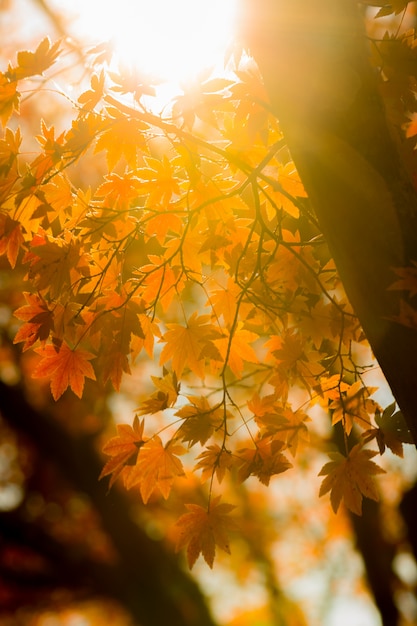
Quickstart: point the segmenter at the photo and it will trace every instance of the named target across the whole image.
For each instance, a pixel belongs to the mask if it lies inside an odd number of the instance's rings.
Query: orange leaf
[[[242,328],[242,323],[239,323],[233,333],[232,338],[224,332],[225,336],[215,341],[215,344],[224,360],[228,359],[227,363],[236,377],[240,378],[242,374],[244,366],[244,362],[258,363],[258,358],[254,349],[250,344],[259,339],[259,335],[251,331]]]
[[[184,475],[183,467],[181,462],[176,455],[182,454],[185,450],[180,446],[174,446],[170,440],[164,447],[161,440],[158,436],[154,436],[141,447],[136,464],[129,475],[126,480],[126,486],[128,489],[136,485],[139,485],[142,498],[145,505],[154,491],[157,487],[165,499],[169,496],[175,477]]]
[[[363,450],[358,444],[352,448],[347,458],[338,452],[329,454],[331,461],[325,464],[318,476],[325,476],[320,489],[319,495],[321,496],[330,491],[330,498],[333,510],[336,514],[343,497],[346,507],[357,515],[361,515],[363,495],[378,502],[379,494],[373,476],[380,473],[386,473],[370,459],[378,453],[370,450]]]
[[[205,371],[204,366],[205,359],[202,355],[204,348],[211,343],[211,339],[220,335],[213,325],[209,323],[210,317],[206,315],[198,316],[198,313],[193,313],[185,327],[178,324],[169,324],[168,329],[163,338],[166,343],[161,353],[160,360],[160,364],[164,364],[170,359],[172,359],[172,366],[179,379],[183,371],[187,367],[201,378],[204,378]]]
[[[233,456],[227,449],[221,448],[218,444],[214,444],[206,447],[208,448],[196,458],[201,460],[196,464],[195,469],[202,469],[201,479],[204,481],[213,476],[214,472],[219,483],[221,483],[224,477],[226,470],[231,468],[233,465]]]
[[[118,344],[114,342],[109,352],[105,354],[101,362],[101,365],[103,369],[103,381],[104,383],[110,380],[115,390],[120,391],[121,382],[124,373],[131,374],[130,366],[127,355],[120,351]]]
[[[6,254],[8,260],[12,268],[15,267],[19,251],[25,241],[22,232],[22,228],[20,223],[12,219],[6,215],[0,215],[0,255]]]
[[[50,383],[52,396],[56,401],[64,393],[69,386],[76,395],[81,398],[84,387],[85,377],[95,380],[95,374],[92,366],[89,362],[95,356],[87,351],[80,348],[71,349],[66,343],[63,343],[58,352],[52,345],[48,345],[35,351],[43,357],[35,368],[33,375],[34,378],[50,377]]]
[[[0,120],[4,128],[14,111],[19,112],[20,98],[20,93],[16,90],[17,84],[16,82],[9,82],[5,74],[0,73]]]
[[[186,396],[190,403],[180,408],[174,415],[185,420],[178,430],[176,435],[182,442],[188,442],[190,447],[194,445],[198,442],[202,445],[210,438],[216,428],[220,427],[224,420],[224,413],[220,407],[211,407],[206,397]]]
[[[59,48],[59,42],[55,42],[52,46],[48,37],[45,37],[40,43],[35,51],[21,51],[17,53],[17,58],[18,66],[11,69],[14,75],[17,80],[35,75],[40,75],[54,63],[60,51]]]
[[[354,422],[358,423],[362,428],[369,428],[370,424],[370,414],[374,414],[379,407],[375,401],[369,398],[378,388],[372,387],[363,387],[362,382],[358,381],[352,385],[348,391],[340,396],[330,403],[329,409],[332,413],[332,423],[333,425],[341,421],[346,432],[349,436]]]
[[[38,339],[44,342],[49,336],[51,329],[53,329],[53,313],[49,309],[47,304],[42,298],[35,294],[24,293],[27,304],[17,309],[14,314],[17,318],[25,322],[18,331],[14,339],[13,343],[25,342],[23,349],[24,352],[31,347]]]
[[[117,424],[118,435],[110,439],[103,447],[103,452],[111,457],[104,466],[99,478],[100,479],[110,474],[113,474],[110,480],[109,487],[111,487],[132,458],[137,455],[140,448],[144,442],[143,435],[144,419],[140,423],[136,415],[132,427],[126,424]]]
[[[244,448],[238,451],[238,463],[240,466],[238,474],[238,479],[242,482],[252,475],[257,477],[262,484],[268,486],[272,476],[282,473],[289,469],[292,465],[281,451],[284,446],[284,442],[268,437],[255,440],[255,447],[248,448]]]
[[[235,522],[229,517],[229,513],[236,507],[227,503],[218,504],[220,498],[214,498],[208,510],[198,505],[192,504],[187,504],[186,507],[190,512],[181,516],[177,522],[176,526],[179,532],[176,546],[177,552],[187,545],[187,560],[191,570],[201,552],[210,569],[213,565],[216,545],[230,555],[228,530],[235,528]]]

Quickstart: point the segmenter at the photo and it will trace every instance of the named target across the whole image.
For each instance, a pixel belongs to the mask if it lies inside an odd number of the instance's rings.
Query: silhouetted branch
[[[92,585],[96,584],[99,591],[110,591],[143,626],[168,623],[172,626],[215,626],[203,598],[195,583],[180,567],[177,559],[164,548],[161,543],[151,540],[132,518],[129,499],[115,489],[107,495],[107,485],[97,480],[101,470],[101,464],[93,447],[93,439],[85,437],[76,439],[70,436],[50,417],[37,411],[26,401],[22,389],[9,386],[0,381],[0,412],[12,428],[22,433],[30,439],[40,454],[56,465],[64,477],[79,491],[87,494],[98,513],[103,527],[109,536],[118,556],[118,564],[112,569],[111,582],[102,579],[99,585],[99,572],[95,569],[91,578]]]

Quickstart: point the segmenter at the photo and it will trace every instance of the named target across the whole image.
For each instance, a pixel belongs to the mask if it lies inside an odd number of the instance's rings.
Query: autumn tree
[[[97,475],[111,487],[107,499],[118,498],[120,484],[165,521],[168,540],[193,568],[200,554],[212,568],[217,549],[230,554],[230,536],[244,536],[245,485],[251,479],[268,486],[273,478],[323,456],[320,495],[328,494],[335,514],[342,504],[350,511],[374,596],[386,625],[398,622],[391,563],[406,534],[391,541],[383,533],[378,475],[382,474],[386,448],[401,458],[404,444],[417,443],[414,391],[416,347],[415,162],[412,116],[415,112],[415,32],[396,25],[387,35],[374,35],[367,16],[370,4],[382,15],[405,15],[409,3],[298,0],[291,2],[241,0],[240,36],[222,74],[207,74],[181,92],[159,112],[153,101],[159,86],[138,73],[115,69],[107,43],[86,51],[44,38],[33,49],[19,51],[0,73],[0,174],[1,178],[0,251],[4,258],[4,297],[15,315],[4,324],[4,363],[15,368],[26,395],[18,420],[12,416],[13,390],[4,386],[2,416],[16,429],[34,438],[34,424],[63,442],[64,434],[43,422],[46,411],[67,424],[71,408],[83,406],[82,432],[93,414],[95,440],[102,440],[103,461]],[[151,566],[161,558],[158,548],[136,533],[136,540],[147,554],[152,592],[137,611],[143,623],[152,623],[155,589],[163,593],[178,624],[212,623],[199,594],[173,556],[169,581],[178,576],[190,604],[162,591],[166,583]],[[105,399],[129,387],[129,376],[141,386],[131,390],[135,407],[130,422],[111,424]],[[376,368],[375,354],[395,397],[379,396],[370,378]],[[60,101],[59,121],[38,113],[50,88]],[[72,95],[50,83],[54,71],[72,84]],[[374,567],[379,544],[386,547],[384,567]],[[38,120],[35,138],[24,129],[27,118]],[[267,547],[256,555],[267,565],[275,589]],[[96,464],[95,442],[88,441],[90,463]],[[82,475],[75,487],[95,493]],[[118,573],[113,570],[101,589],[111,588]],[[53,456],[53,444],[44,435],[45,454]],[[63,468],[73,466],[62,445]],[[100,498],[94,503],[100,512],[108,506]],[[392,515],[402,493],[390,508]]]

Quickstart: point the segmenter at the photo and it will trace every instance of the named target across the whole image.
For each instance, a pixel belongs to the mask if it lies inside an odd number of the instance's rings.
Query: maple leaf
[[[4,128],[15,110],[18,114],[19,111],[20,103],[20,94],[17,90],[17,85],[15,81],[11,82],[9,80],[3,73],[0,73],[0,119]]]
[[[79,96],[78,101],[82,105],[84,110],[91,111],[98,103],[101,99],[103,95],[104,83],[105,77],[103,69],[99,75],[95,74],[92,75],[90,83],[91,85],[91,89],[84,92]]]
[[[132,461],[136,459],[138,453],[145,440],[143,437],[144,423],[144,419],[140,422],[136,415],[132,426],[125,424],[117,424],[116,427],[118,432],[117,436],[111,438],[103,447],[102,452],[112,457],[105,464],[99,477],[99,480],[108,475],[112,474],[109,484],[110,489],[114,483],[124,470],[130,470],[130,465]]]
[[[24,260],[30,264],[29,277],[40,291],[49,292],[52,298],[58,298],[66,288],[71,290],[77,279],[88,276],[90,272],[89,256],[84,247],[81,239],[74,237],[69,231],[65,231],[62,238],[56,238],[40,232],[32,238],[30,253],[26,254]]]
[[[214,562],[216,546],[230,555],[228,532],[236,528],[236,523],[229,515],[235,506],[227,503],[219,503],[220,497],[213,499],[208,509],[196,504],[187,504],[186,508],[190,511],[181,516],[175,524],[178,534],[176,545],[176,551],[180,550],[187,546],[187,559],[188,564],[191,570],[200,554],[201,554],[211,569]]]
[[[378,452],[362,449],[359,443],[352,448],[347,457],[338,452],[328,454],[332,460],[324,465],[318,476],[325,476],[321,485],[319,495],[323,495],[330,491],[330,497],[332,508],[336,514],[343,497],[346,507],[357,515],[361,515],[363,495],[378,502],[379,498],[378,490],[373,476],[386,472],[371,460]]]
[[[290,330],[285,332],[283,335],[271,337],[265,344],[270,352],[275,358],[277,363],[283,367],[287,371],[292,370],[297,367],[298,362],[306,359],[304,351],[305,345],[300,336],[292,329]]]
[[[139,485],[141,495],[144,503],[147,503],[152,493],[158,489],[166,500],[169,495],[175,478],[179,476],[185,476],[183,466],[178,456],[185,452],[184,448],[170,441],[164,446],[159,436],[156,435],[144,443],[140,450],[136,464],[132,469],[126,479],[126,487],[129,489],[135,485]]]
[[[127,209],[132,199],[137,197],[139,194],[140,182],[136,175],[131,172],[125,173],[121,176],[113,172],[104,178],[105,181],[97,188],[95,195],[99,198],[105,198],[105,203],[107,206],[111,206],[122,211]]]
[[[148,194],[147,202],[147,206],[151,206],[159,203],[166,205],[171,199],[173,195],[178,195],[180,191],[179,184],[179,179],[174,174],[172,164],[165,155],[161,161],[152,157],[143,157],[148,167],[137,169],[137,176],[142,180],[141,189],[141,195]]]
[[[120,391],[123,374],[131,374],[129,362],[127,355],[120,351],[120,342],[114,341],[108,352],[100,357],[100,365],[102,369],[102,374],[103,384],[110,380],[115,390]]]
[[[416,296],[417,292],[417,262],[411,260],[411,265],[406,267],[394,268],[394,272],[401,278],[389,286],[389,290],[397,290],[404,291],[408,292],[410,297]]]
[[[288,424],[288,420],[283,415],[283,407],[282,403],[278,401],[278,394],[271,394],[261,397],[256,391],[250,400],[248,400],[247,405],[249,409],[254,415],[257,425],[261,428],[271,428],[275,430],[284,427]]]
[[[329,406],[332,416],[332,425],[342,421],[345,431],[349,435],[352,429],[354,422],[357,422],[363,429],[370,425],[370,414],[379,409],[379,405],[373,400],[368,397],[378,389],[373,387],[364,387],[361,381],[358,381],[350,387],[348,391],[331,402]]]
[[[95,56],[94,63],[99,64],[105,63],[108,65],[110,64],[114,53],[114,47],[112,41],[105,41],[98,44],[92,48],[88,50],[88,54]]]
[[[0,175],[4,175],[10,172],[11,168],[16,165],[16,161],[21,143],[22,139],[21,133],[19,127],[14,134],[10,128],[6,128],[4,134],[4,138],[0,139]],[[4,184],[4,178],[1,183]]]
[[[417,309],[413,306],[412,306],[405,300],[401,297],[399,304],[399,314],[396,316],[390,316],[389,319],[398,323],[402,325],[413,329],[417,329]]]
[[[156,413],[164,410],[174,405],[177,399],[180,388],[175,372],[170,373],[164,367],[163,372],[164,376],[160,377],[150,376],[157,390],[149,397],[143,401],[138,409],[137,409],[140,414]]]
[[[387,446],[392,452],[398,456],[403,457],[403,443],[413,444],[413,440],[412,436],[408,428],[403,415],[400,411],[395,411],[395,401],[381,413],[378,409],[375,414],[375,421],[378,427],[370,429],[363,433],[364,442],[369,442],[375,438],[381,455],[385,452]]]
[[[14,313],[16,318],[25,322],[18,331],[15,336],[13,343],[25,342],[23,347],[23,351],[29,350],[38,339],[42,342],[45,342],[54,326],[53,319],[53,313],[49,309],[47,303],[40,296],[26,292],[23,294],[26,300],[27,304],[17,309]]]
[[[78,157],[87,149],[105,127],[105,122],[100,115],[94,112],[87,113],[83,112],[78,119],[72,121],[71,129],[65,134],[65,142],[63,148],[66,152]]]
[[[229,279],[227,284],[227,288],[217,289],[211,292],[209,303],[212,307],[214,312],[217,317],[223,316],[225,322],[228,327],[231,326],[235,317],[237,305],[237,300],[240,290],[233,280]]]
[[[53,64],[60,52],[59,48],[60,42],[55,42],[52,46],[48,37],[45,37],[39,44],[35,51],[19,51],[17,55],[17,61],[18,65],[8,70],[9,74],[16,80],[35,75],[40,75]]]
[[[163,335],[163,341],[167,343],[161,351],[160,360],[161,365],[172,359],[172,367],[179,379],[186,367],[203,379],[205,374],[205,359],[202,355],[204,348],[215,338],[219,336],[219,331],[209,322],[210,317],[206,315],[199,316],[196,311],[189,319],[185,327],[179,324],[167,324],[168,331]]]
[[[195,469],[202,469],[201,479],[204,481],[212,477],[213,473],[215,472],[218,482],[221,483],[224,477],[226,470],[230,470],[234,463],[232,455],[229,451],[222,447],[222,449],[218,444],[209,445],[197,458],[201,460],[196,464]]]
[[[113,72],[109,72],[109,76],[115,84],[110,88],[114,92],[118,92],[124,94],[129,93],[133,93],[136,100],[139,101],[142,95],[155,96],[156,92],[153,86],[160,83],[153,77],[144,75],[143,73],[139,73],[137,69],[127,68],[123,68],[123,71],[120,75]]]
[[[8,260],[12,268],[15,268],[20,248],[22,247],[25,242],[25,238],[24,238],[21,225],[18,221],[11,219],[8,215],[0,214],[0,255],[6,254]]]
[[[241,449],[237,452],[239,469],[238,477],[241,482],[245,481],[251,475],[256,476],[262,484],[268,486],[272,476],[284,472],[292,466],[292,465],[281,451],[284,446],[284,442],[268,437],[256,439],[254,447]]]
[[[113,107],[109,107],[107,111],[110,117],[109,119],[111,123],[107,124],[107,128],[100,135],[96,144],[95,153],[105,149],[109,169],[111,171],[123,156],[130,167],[135,168],[137,164],[137,156],[139,148],[144,146],[146,133],[148,126],[139,120],[135,119],[130,119]]]
[[[42,358],[35,368],[32,375],[36,378],[49,377],[52,396],[56,401],[64,393],[69,386],[76,395],[81,398],[83,393],[85,378],[96,379],[93,367],[89,361],[95,357],[92,353],[80,348],[71,349],[64,341],[57,351],[53,345],[48,345],[35,350]]]
[[[232,336],[225,330],[223,331],[224,337],[215,340],[215,344],[218,349],[223,360],[227,359],[227,363],[231,370],[237,378],[241,377],[244,366],[244,362],[259,363],[258,357],[254,349],[250,344],[259,339],[259,335],[254,332],[243,328],[243,324],[239,323],[235,329]]]
[[[299,210],[295,202],[290,198],[302,197],[306,197],[306,193],[296,170],[293,162],[289,162],[284,165],[280,163],[277,169],[269,166],[264,170],[267,174],[271,169],[271,189],[267,189],[277,208],[281,208],[291,216],[297,219],[299,216]],[[275,183],[276,179],[278,179],[278,183]]]
[[[203,445],[213,433],[224,421],[224,412],[218,407],[211,407],[206,397],[186,396],[190,404],[182,407],[174,414],[185,420],[178,430],[176,436],[181,440],[189,443],[190,447],[199,442]]]

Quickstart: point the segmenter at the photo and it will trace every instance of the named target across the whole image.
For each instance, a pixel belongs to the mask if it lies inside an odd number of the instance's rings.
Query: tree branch
[[[398,294],[387,289],[395,278],[393,268],[407,265],[417,257],[417,194],[411,183],[387,124],[375,76],[370,64],[363,22],[355,2],[351,0],[294,0],[290,3],[282,0],[242,0],[244,8],[243,35],[257,62],[292,156],[313,206],[351,303],[417,444],[416,374],[417,370],[417,331],[391,320],[400,313]]]

